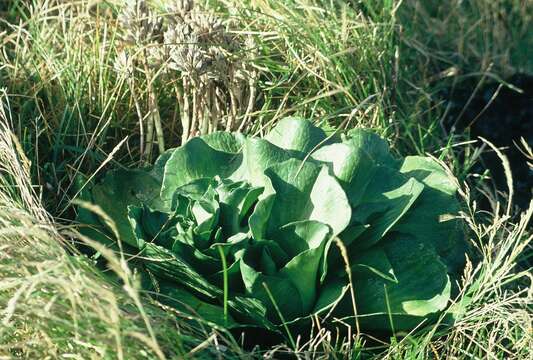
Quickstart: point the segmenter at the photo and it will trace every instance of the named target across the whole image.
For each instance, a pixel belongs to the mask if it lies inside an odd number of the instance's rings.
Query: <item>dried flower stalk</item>
[[[153,84],[158,74],[164,74],[167,81],[173,84],[180,119],[182,134],[181,139],[182,143],[194,136],[211,132],[221,129],[244,131],[251,121],[251,115],[255,102],[258,73],[250,64],[254,53],[251,39],[244,40],[228,30],[228,24],[211,12],[198,8],[192,0],[175,0],[167,7],[167,15],[163,18],[157,16],[149,9],[144,0],[130,0],[119,18],[119,24],[124,29],[123,42],[136,49],[141,56],[136,57],[136,65],[140,66],[147,82],[148,95],[147,104],[148,109],[145,154],[149,158],[151,153],[154,131],[160,152],[164,151],[163,129],[157,104],[157,99]]]

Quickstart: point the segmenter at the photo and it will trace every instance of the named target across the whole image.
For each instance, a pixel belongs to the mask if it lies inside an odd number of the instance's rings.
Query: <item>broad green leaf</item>
[[[238,208],[239,210],[239,218],[238,216],[239,223],[243,223],[246,219],[248,217],[253,213],[253,209],[260,197],[264,191],[264,187],[254,187],[250,188],[246,195],[239,204]]]
[[[172,199],[175,190],[179,187],[202,178],[212,178],[216,176],[223,178],[227,178],[241,166],[242,154],[230,153],[216,150],[210,146],[201,138],[193,138],[184,145],[174,151],[166,163],[161,191],[161,198],[168,200]]]
[[[219,258],[214,258],[205,254],[198,249],[191,245],[171,238],[160,239],[160,234],[148,234],[147,227],[142,225],[146,222],[147,217],[154,222],[154,214],[157,213],[146,208],[134,207],[129,207],[129,218],[133,231],[138,239],[138,248],[143,251],[149,251],[155,246],[157,250],[166,251],[171,250],[173,254],[186,262],[190,266],[195,269],[201,269],[202,272],[213,273],[219,270],[221,266]],[[147,244],[151,245],[149,249],[145,250]]]
[[[201,198],[193,202],[191,208],[191,212],[196,222],[196,225],[193,231],[198,239],[194,242],[199,248],[204,249],[208,246],[213,235],[218,228],[218,226],[220,215],[220,205],[218,201],[216,192],[213,188],[209,188],[205,195]]]
[[[176,149],[168,149],[157,158],[150,172],[154,178],[155,178],[161,183],[162,183],[164,174],[164,169],[167,162],[170,157],[175,150]]]
[[[396,167],[397,162],[390,153],[389,146],[386,140],[383,139],[378,135],[370,131],[363,129],[354,129],[349,131],[344,142],[352,145],[359,149],[363,150],[376,164],[391,167]]]
[[[386,280],[397,283],[398,281],[395,275],[394,270],[385,251],[382,246],[374,246],[374,247],[356,254],[350,261],[352,273],[364,276],[366,272],[370,272],[381,277]]]
[[[464,266],[467,247],[465,243],[461,221],[458,217],[460,209],[459,203],[456,198],[457,187],[439,164],[432,159],[414,156],[405,158],[400,170],[404,175],[411,176],[424,183],[425,188],[413,209],[395,226],[395,230],[409,234],[426,243],[430,246],[434,246],[439,255],[444,259],[450,273],[455,273]]]
[[[302,314],[300,316],[309,312],[313,307],[316,301],[316,295],[319,282],[321,261],[324,255],[324,250],[326,242],[324,240],[320,246],[306,250],[302,252],[293,258],[281,269],[280,274],[281,275],[290,279],[295,288],[298,290],[302,308]]]
[[[116,170],[107,174],[103,181],[95,186],[92,191],[93,195],[93,199],[100,207],[114,222],[120,237],[121,241],[133,247],[137,247],[137,240],[132,230],[128,217],[128,206],[139,206],[143,204],[156,207],[159,205],[159,191],[160,185],[159,181],[150,174],[142,170]]]
[[[240,265],[240,261],[235,261],[231,263],[225,271],[223,270],[218,271],[210,275],[205,275],[207,280],[212,284],[221,288],[223,288],[224,284],[224,277],[226,274],[228,281],[229,293],[244,293],[244,286],[241,274]]]
[[[180,195],[185,198],[187,204],[193,200],[199,200],[205,197],[206,193],[210,187],[215,187],[217,183],[216,179],[206,178],[201,178],[192,181],[186,184],[176,188],[173,195],[173,199]]]
[[[222,299],[223,293],[221,289],[206,281],[200,274],[196,272],[182,260],[170,252],[160,247],[147,243],[142,254],[147,257],[146,266],[155,274],[165,280],[179,284],[187,289],[193,294],[197,294],[207,299],[218,300]],[[256,324],[260,324],[268,329],[272,327],[268,320],[263,317],[266,311],[262,304],[254,300],[236,296],[231,298],[228,302],[234,318],[238,317],[251,322],[250,325]]]
[[[372,225],[368,224],[362,224],[358,223],[357,217],[357,213],[352,213],[352,217],[351,222],[339,236],[345,246],[350,246],[354,241],[356,239],[368,229]]]
[[[359,249],[366,249],[375,244],[386,235],[393,226],[411,207],[415,202],[423,190],[424,186],[413,178],[408,178],[392,169],[386,167],[378,166],[375,173],[373,180],[368,186],[361,205],[357,206],[353,211],[352,223],[364,225],[371,225],[351,244]]]
[[[146,258],[146,267],[155,274],[162,279],[180,284],[185,287],[190,291],[199,294],[204,297],[214,299],[221,296],[222,292],[218,287],[214,286],[204,279],[202,275],[192,268],[190,264],[183,260],[180,255],[171,251],[150,243],[146,243],[141,254]]]
[[[279,276],[265,275],[257,271],[252,267],[248,265],[245,261],[240,261],[241,271],[246,289],[248,295],[260,300],[267,309],[268,318],[273,322],[278,324],[282,323],[281,318],[277,312],[276,307],[280,310],[281,314],[285,320],[303,315],[303,308],[298,290],[294,285],[290,279]],[[266,286],[271,294],[268,293],[265,287]]]
[[[272,208],[269,215],[267,236],[276,232],[282,226],[288,223],[296,221],[309,219],[312,210],[312,206],[310,196],[314,183],[320,171],[320,167],[314,164],[307,162],[302,162],[295,159],[287,160],[289,161],[274,165],[268,169],[265,173],[270,179],[273,187],[276,192]]]
[[[274,332],[278,332],[277,328],[273,325],[271,321],[267,319],[267,310],[264,304],[259,299],[242,297],[240,296],[236,296],[229,299],[228,304],[234,318],[240,322],[243,326],[254,325]]]
[[[332,276],[325,279],[327,280],[324,284],[319,290],[318,298],[314,306],[313,313],[320,314],[322,315],[334,310],[339,303],[348,296],[349,288],[349,282],[345,279],[341,277]]]
[[[245,142],[243,156],[243,169],[237,172],[241,178],[246,180],[255,186],[264,186],[264,171],[269,167],[292,158],[290,151],[277,146],[266,140],[262,139],[250,138]]]
[[[226,153],[237,154],[241,152],[246,138],[243,134],[238,133],[220,132],[216,132],[202,136],[201,139],[212,148],[218,151]]]
[[[248,220],[249,226],[254,239],[262,239],[266,238],[269,220],[276,197],[276,192],[273,187],[271,180],[266,176],[264,176],[263,185],[264,183],[264,191],[259,197],[254,209]]]
[[[429,187],[440,191],[450,195],[455,196],[457,191],[457,187],[443,167],[434,160],[430,158],[418,156],[407,156],[401,164],[399,171],[407,176],[415,178]]]
[[[99,216],[85,207],[79,206],[77,210],[77,214],[76,221],[79,225],[78,230],[80,234],[98,242],[118,252],[119,248],[115,240],[111,233],[100,220]],[[93,182],[88,182],[88,178],[78,174],[75,179],[75,190],[78,195],[77,199],[90,204],[94,202],[91,189],[95,186]],[[95,254],[94,257],[99,257],[99,254]]]
[[[321,246],[331,238],[331,231],[328,226],[320,222],[312,220],[304,220],[287,224],[281,227],[272,237],[291,258],[307,250],[317,248]]]
[[[328,321],[337,316],[350,324],[356,314],[363,330],[410,330],[422,321],[431,321],[448,305],[453,282],[464,264],[465,243],[456,196],[456,185],[437,162],[429,158],[411,157],[396,160],[391,154],[386,140],[367,130],[357,129],[327,139],[324,131],[301,119],[288,118],[279,122],[264,139],[220,132],[191,139],[181,147],[164,152],[150,170],[114,170],[82,196],[100,206],[117,226],[119,239],[114,239],[109,227],[97,232],[99,225],[107,223],[91,213],[79,212],[78,220],[92,226],[87,234],[108,245],[110,240],[123,243],[121,248],[135,256],[131,257],[132,266],[140,269],[144,288],[159,294],[161,302],[167,296],[171,305],[180,311],[196,313],[214,324],[225,327],[254,326],[274,331],[281,328],[282,317],[293,329],[300,329],[316,314]],[[347,249],[354,290],[350,286],[339,247],[332,245],[337,236]],[[230,315],[226,323],[221,309],[225,295],[229,296],[228,303]],[[230,287],[228,295],[223,292],[225,279]]]
[[[272,265],[276,269],[282,268],[290,259],[286,252],[279,246],[277,242],[270,240],[253,240],[241,251],[236,252],[235,257],[237,259],[242,259],[249,265],[253,267],[258,271],[267,271],[272,269]],[[263,268],[262,265],[267,265],[267,268]],[[268,259],[264,258],[268,256]]]
[[[237,233],[228,238],[221,240],[224,242],[215,242],[205,251],[213,257],[220,256],[219,249],[222,250],[226,257],[231,256],[233,257],[237,251],[239,251],[245,248],[249,245],[252,240],[251,238],[251,234],[247,233]]]
[[[222,267],[220,257],[216,257],[212,255],[207,254],[196,247],[190,245],[179,241],[175,241],[171,248],[172,254],[177,256],[186,262],[192,268],[205,275],[214,274],[219,271]]]
[[[325,140],[326,136],[323,130],[313,125],[309,122],[301,119],[288,117],[281,120],[267,135],[265,139],[271,143],[281,148],[288,150],[293,150],[301,153],[305,155],[309,154],[314,148]]]
[[[88,238],[96,241],[115,251],[119,251],[116,241],[109,231],[105,227],[99,220],[99,218],[91,213],[88,210],[83,212],[79,211],[76,221],[80,223],[78,230],[80,234]],[[126,252],[132,252],[134,248],[133,248]]]
[[[330,226],[333,230],[333,234],[339,233],[349,222],[351,215],[351,210],[346,196],[338,182],[329,174],[326,168],[310,162],[305,162],[293,159],[287,161],[268,168],[265,173],[270,179],[276,193],[274,198],[267,230],[267,236],[274,233],[282,226],[291,222],[310,219],[322,222]]]
[[[359,148],[348,142],[349,143],[337,143],[325,146],[313,153],[312,158],[328,164],[332,173],[336,177],[346,193],[351,206],[355,207],[361,203],[368,185],[373,178],[376,170],[376,164],[372,161],[370,157],[363,149]]]
[[[279,244],[292,259],[285,266],[280,273],[289,277],[300,293],[302,304],[306,312],[311,310],[316,299],[316,292],[319,281],[325,278],[327,270],[325,260],[326,253],[331,239],[331,231],[330,227],[317,221],[309,220],[294,222],[282,227],[274,237]]]
[[[145,246],[146,242],[151,242],[152,240],[150,236],[146,234],[146,232],[143,228],[142,224],[143,210],[142,206],[139,207],[135,206],[128,206],[128,218],[131,228],[133,234],[136,242],[135,247],[137,249],[141,249]]]
[[[219,196],[221,216],[220,217],[220,225],[224,231],[224,235],[228,237],[240,232],[247,231],[247,224],[243,222],[253,204],[255,204],[263,191],[263,187],[253,187],[245,182],[226,182],[220,183],[216,190]]]
[[[310,198],[312,209],[308,219],[320,221],[330,226],[334,235],[337,235],[343,231],[350,222],[351,214],[351,207],[344,191],[336,179],[330,175],[326,167],[322,167],[316,179],[310,194]]]
[[[354,278],[353,282],[358,314],[365,315],[365,327],[386,331],[393,329],[396,331],[410,329],[413,323],[422,321],[424,316],[429,316],[442,310],[446,307],[450,299],[451,283],[446,271],[446,267],[432,248],[414,239],[397,234],[389,234],[390,239],[383,246],[398,282],[392,282],[377,274],[370,272],[353,274]],[[335,311],[336,316],[353,316],[353,309],[350,297],[345,296]],[[393,322],[391,327],[389,315]]]

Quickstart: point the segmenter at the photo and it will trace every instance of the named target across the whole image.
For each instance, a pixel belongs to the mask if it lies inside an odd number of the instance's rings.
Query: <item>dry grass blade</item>
[[[506,215],[509,216],[511,215],[512,204],[514,192],[513,182],[513,178],[511,168],[509,161],[505,155],[492,143],[486,139],[482,137],[479,138],[490,147],[494,151],[495,151],[498,156],[502,162],[507,182],[508,189],[509,189],[507,205],[506,211]]]
[[[119,264],[113,268],[122,277],[123,289],[105,280],[86,256],[76,255],[76,250],[70,248],[64,235],[60,234],[57,227],[43,208],[30,182],[26,158],[17,145],[9,127],[8,108],[0,105],[0,172],[0,250],[0,357],[33,359],[51,357],[132,359],[140,357],[165,359],[184,356],[188,349],[197,346],[201,341],[194,340],[198,335],[187,338],[187,334],[195,334],[196,330],[186,323],[181,323],[172,315],[148,303],[143,303],[137,288],[136,281],[125,263],[110,253],[106,255],[109,261]]]

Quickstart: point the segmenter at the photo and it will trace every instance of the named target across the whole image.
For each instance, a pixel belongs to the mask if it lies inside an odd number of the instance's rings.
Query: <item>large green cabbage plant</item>
[[[439,164],[430,158],[415,156],[397,159],[391,155],[387,142],[369,131],[356,129],[341,135],[327,137],[324,131],[305,120],[286,117],[264,138],[247,137],[241,134],[220,132],[191,139],[182,146],[163,153],[151,169],[112,170],[85,194],[85,199],[97,204],[108,215],[100,217],[80,207],[78,220],[90,226],[83,227],[84,233],[126,254],[141,276],[143,285],[163,302],[182,310],[197,313],[207,320],[227,327],[256,326],[274,330],[281,325],[301,323],[315,314],[324,319],[340,319],[353,325],[355,313],[362,329],[385,331],[409,330],[446,308],[464,262],[465,244],[454,183]]]

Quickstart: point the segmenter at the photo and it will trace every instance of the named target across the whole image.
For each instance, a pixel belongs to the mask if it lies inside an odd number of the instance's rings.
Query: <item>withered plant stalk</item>
[[[150,161],[153,150],[153,143],[157,141],[159,153],[165,151],[164,126],[159,109],[155,84],[160,74],[173,87],[177,105],[176,109],[181,127],[181,144],[192,137],[223,129],[230,131],[244,131],[251,122],[253,109],[255,104],[257,72],[250,64],[254,54],[252,41],[229,31],[229,25],[212,13],[195,6],[194,0],[175,0],[168,6],[165,17],[157,15],[149,9],[145,0],[129,0],[118,19],[123,31],[122,40],[131,50],[133,68],[130,75],[134,78],[135,70],[143,74],[146,81],[146,103],[147,117],[140,116],[141,144],[141,156]],[[135,99],[138,114],[142,113],[132,79],[128,81],[132,95]],[[143,118],[146,119],[146,136],[144,134]]]

